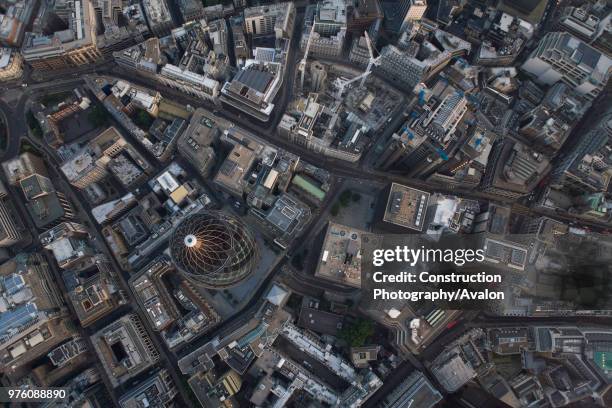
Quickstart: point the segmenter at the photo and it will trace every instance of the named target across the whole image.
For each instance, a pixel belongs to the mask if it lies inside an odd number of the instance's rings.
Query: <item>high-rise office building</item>
[[[202,19],[204,16],[204,10],[202,2],[199,0],[178,0],[177,2],[183,17],[184,22]]]
[[[385,30],[388,32],[398,33],[405,30],[410,23],[414,21],[420,20],[423,16],[427,9],[427,0],[381,0],[380,2],[384,16],[384,22]]]
[[[104,24],[108,24],[119,25],[119,19],[122,14],[122,10],[124,1],[122,0],[93,0],[92,3],[97,16],[99,21]]]
[[[604,89],[612,71],[612,59],[584,42],[565,32],[549,32],[541,39],[537,47],[530,55],[522,66],[523,70],[534,76],[537,82],[548,85],[561,81],[565,83],[578,93],[592,100]]]
[[[499,139],[493,145],[485,173],[480,188],[484,192],[508,198],[515,199],[529,194],[549,171],[551,167],[548,159],[541,154],[534,151],[530,147],[508,139]]]
[[[329,57],[337,57],[341,54],[344,44],[347,27],[347,10],[346,3],[342,0],[325,0],[309,7],[305,18],[306,22],[300,44],[301,49],[305,50],[310,41],[309,53],[314,56]]]
[[[291,2],[282,2],[284,3],[272,4],[263,6],[251,7],[244,10],[244,26],[247,33],[255,37],[275,35],[276,38],[290,38],[292,34],[296,13],[294,4]]]
[[[427,9],[427,0],[410,0],[408,1],[403,1],[403,3],[409,3],[404,18],[401,28],[403,30],[410,22],[417,21],[422,19]]]
[[[97,29],[96,12],[90,0],[77,0],[66,4],[66,10],[69,29],[56,32],[51,35],[45,36],[41,34],[27,33],[21,52],[24,57],[24,61],[36,69],[44,69],[49,70],[73,67],[95,63],[102,59],[102,54],[96,45]]]
[[[389,45],[382,48],[380,59],[380,64],[377,68],[383,75],[399,82],[409,87],[413,87],[422,81],[424,76],[425,67],[415,63],[415,59],[405,52],[393,45]]]
[[[166,2],[166,0],[143,0],[142,4],[149,26],[149,28],[154,35],[160,38],[169,35],[174,25],[170,11]]]
[[[68,311],[63,302],[61,294],[56,286],[50,270],[43,257],[39,254],[23,254],[0,265],[0,302],[3,306],[0,312],[0,372],[4,375],[9,377],[23,365],[45,355],[51,350],[69,338],[74,334],[68,322]]]
[[[111,383],[115,387],[124,383],[129,379],[149,368],[159,360],[159,353],[156,349],[139,317],[135,314],[128,314],[111,323],[94,334],[91,338],[94,348]]]
[[[77,271],[87,268],[93,265],[95,261],[94,256],[94,252],[89,243],[89,233],[83,225],[72,222],[64,222],[40,234],[39,238],[44,248],[52,252],[60,268],[65,269],[71,269]]]
[[[7,247],[16,244],[25,238],[26,230],[17,212],[5,186],[0,181],[0,247]]]
[[[154,408],[160,408],[173,406],[172,401],[177,394],[177,390],[170,375],[166,369],[161,369],[153,375],[147,378],[142,382],[129,390],[119,398],[119,404],[121,408],[149,407]]]
[[[170,249],[173,261],[185,277],[197,285],[217,289],[236,285],[245,279],[253,272],[255,262],[257,258],[257,244],[248,228],[237,219],[220,213],[209,212],[192,215],[186,218],[178,225],[173,234],[170,245]]]
[[[612,165],[610,161],[610,153],[612,149],[612,111],[608,111],[591,130],[568,141],[568,145],[557,159],[557,163],[551,173],[551,180],[554,188],[564,188],[582,194],[586,194],[607,191],[610,180],[610,169]]]

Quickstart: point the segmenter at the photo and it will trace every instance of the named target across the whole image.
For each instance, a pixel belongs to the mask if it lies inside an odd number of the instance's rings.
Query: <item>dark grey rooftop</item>
[[[65,210],[56,193],[52,192],[50,193],[39,197],[27,203],[26,206],[37,227],[41,228],[53,224],[65,216]]]
[[[596,67],[601,56],[600,52],[569,34],[564,34],[562,41],[561,46],[574,62],[578,64],[583,64],[593,69]]]
[[[320,333],[336,336],[342,328],[344,318],[342,315],[326,312],[311,308],[303,307],[300,312],[298,326]]]
[[[234,79],[245,85],[262,93],[264,93],[274,78],[273,74],[267,71],[263,71],[255,68],[248,69],[248,68],[239,72]]]
[[[25,196],[29,200],[37,197],[42,194],[53,192],[54,188],[51,182],[47,177],[37,174],[33,174],[25,178],[20,181],[20,184]]]
[[[581,41],[578,47],[578,50],[581,54],[581,58],[580,63],[586,64],[588,66],[594,69],[597,65],[601,55],[598,51]]]

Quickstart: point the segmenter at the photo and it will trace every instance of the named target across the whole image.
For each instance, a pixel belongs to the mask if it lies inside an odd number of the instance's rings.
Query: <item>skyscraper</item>
[[[561,32],[550,32],[541,39],[537,47],[531,54],[522,66],[523,70],[535,76],[537,82],[548,85],[561,81],[565,83],[580,94],[592,100],[602,91],[608,80],[612,71],[612,59],[584,42],[567,33]]]
[[[248,277],[253,271],[257,255],[257,245],[251,232],[236,218],[216,212],[206,212],[192,215],[184,219],[176,228],[171,239],[170,248],[173,261],[182,273],[194,284],[210,288],[218,289],[236,285]]]
[[[24,238],[25,230],[23,225],[19,217],[4,185],[0,181],[0,247],[6,247],[16,244]]]

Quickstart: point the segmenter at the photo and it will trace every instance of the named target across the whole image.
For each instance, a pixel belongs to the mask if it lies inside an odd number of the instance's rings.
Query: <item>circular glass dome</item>
[[[185,277],[194,283],[208,288],[219,289],[236,285],[250,275],[254,268],[257,256],[257,246],[252,234],[246,226],[236,218],[219,212],[206,212],[192,215],[185,218],[174,230],[170,243],[171,256],[175,264]]]

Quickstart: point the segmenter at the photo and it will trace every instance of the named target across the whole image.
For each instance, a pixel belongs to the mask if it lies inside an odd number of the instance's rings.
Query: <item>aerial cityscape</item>
[[[0,0],[0,405],[8,407],[81,408],[334,408],[612,407],[612,95],[612,0]]]

